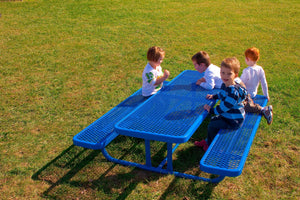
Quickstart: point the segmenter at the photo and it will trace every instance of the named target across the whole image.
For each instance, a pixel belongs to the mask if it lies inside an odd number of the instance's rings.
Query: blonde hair
[[[245,57],[250,59],[251,60],[255,62],[259,60],[260,53],[258,48],[254,47],[250,47],[252,48],[248,48],[245,52]]]
[[[233,58],[226,58],[222,61],[221,66],[222,67],[228,68],[234,71],[234,72],[237,76],[239,73],[240,68],[240,64],[239,60],[235,57],[231,57]]]
[[[164,50],[162,48],[155,46],[151,47],[148,50],[147,55],[147,59],[150,61],[152,61],[157,62],[158,61],[160,57],[164,58],[165,54]]]

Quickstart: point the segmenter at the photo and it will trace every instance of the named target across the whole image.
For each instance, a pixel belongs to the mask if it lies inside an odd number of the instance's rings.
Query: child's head
[[[245,52],[245,55],[246,59],[250,59],[251,61],[256,62],[259,60],[260,53],[258,48],[254,47],[250,47],[252,48],[248,48]]]
[[[165,54],[164,50],[161,48],[156,46],[152,46],[154,47],[151,47],[148,49],[147,56],[148,61],[158,62],[161,58],[161,60],[164,58]]]
[[[222,61],[221,66],[220,75],[223,82],[226,86],[227,87],[231,85],[234,85],[235,83],[234,79],[237,77],[238,77],[240,67],[240,63],[237,58],[233,57],[231,58],[227,58]]]
[[[233,58],[226,58],[222,61],[221,65],[221,69],[224,68],[231,69],[235,75],[237,77],[239,73],[240,68],[240,64],[239,60],[235,57],[231,57]]]
[[[211,63],[209,55],[205,51],[201,51],[192,56],[192,61],[199,65],[202,63],[204,63],[207,68]]]

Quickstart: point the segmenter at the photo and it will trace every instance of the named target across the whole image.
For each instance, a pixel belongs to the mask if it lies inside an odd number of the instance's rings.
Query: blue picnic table
[[[216,137],[203,157],[200,163],[200,169],[219,176],[211,179],[175,171],[173,167],[172,155],[179,145],[188,141],[209,113],[203,109],[204,104],[215,105],[215,101],[206,99],[206,94],[214,94],[220,91],[218,89],[210,90],[206,90],[194,83],[204,75],[192,70],[186,70],[181,73],[171,81],[164,86],[158,93],[147,99],[143,98],[140,90],[135,93],[123,102],[104,115],[78,134],[74,136],[73,141],[75,145],[93,149],[100,149],[105,157],[110,161],[123,165],[137,167],[146,170],[167,174],[173,174],[176,176],[191,179],[212,182],[219,182],[226,176],[236,176],[240,174],[244,165],[261,118],[261,116],[256,114],[247,114],[246,120],[243,126],[237,130],[222,130]],[[146,163],[137,163],[119,159],[113,157],[107,152],[105,147],[118,135],[122,135],[130,137],[141,138],[145,140],[145,153]],[[150,141],[159,141],[167,143],[167,157],[157,166],[152,165],[151,158]],[[258,95],[256,102],[265,105],[267,100]],[[238,155],[236,155],[236,149],[238,149]],[[229,163],[235,163],[233,166]],[[236,141],[239,141],[238,146]],[[163,167],[167,164],[166,168]]]

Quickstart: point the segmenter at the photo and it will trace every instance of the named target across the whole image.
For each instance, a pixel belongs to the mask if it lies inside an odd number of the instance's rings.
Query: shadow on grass
[[[102,151],[93,151],[88,149],[84,149],[73,145],[71,145],[58,156],[54,159],[48,163],[35,173],[32,177],[33,180],[42,180],[47,182],[52,185],[42,194],[45,196],[49,193],[56,187],[64,183],[68,183],[70,179],[74,176],[83,168],[97,156]]]
[[[133,170],[127,173],[120,173],[116,174],[110,173],[117,164],[111,163],[111,166],[102,173],[98,179],[90,181],[78,181],[70,180],[85,167],[95,160],[95,158],[102,152],[99,150],[94,150],[86,149],[72,145],[71,145],[59,155],[36,172],[32,176],[32,180],[38,180],[47,182],[51,186],[40,195],[43,197],[57,198],[66,195],[64,194],[56,194],[56,188],[66,184],[72,187],[84,188],[88,188],[96,191],[100,189],[104,191],[107,194],[111,194],[115,191],[122,190],[122,192],[117,199],[125,199],[135,188],[137,184],[144,181],[145,183],[150,180],[154,180],[158,178],[158,174],[137,169],[133,169]],[[123,159],[127,155],[131,153],[137,146],[138,142],[136,142],[131,148],[122,155],[119,159]],[[107,163],[108,161],[103,157],[102,161]],[[160,155],[163,153],[160,152],[156,155]],[[112,174],[114,175],[107,175]]]
[[[47,182],[51,186],[41,194],[42,197],[51,198],[72,198],[78,196],[78,190],[86,190],[89,192],[88,197],[91,198],[99,197],[98,191],[102,191],[105,194],[119,200],[126,199],[135,189],[139,183],[147,184],[150,182],[158,180],[164,175],[135,168],[128,172],[113,172],[113,169],[118,165],[107,161],[102,155],[101,151],[86,149],[72,145],[71,145],[59,155],[36,172],[32,177],[33,180],[39,180]],[[207,183],[198,185],[199,181],[188,181],[189,195],[202,199],[209,198],[213,189],[216,184]],[[191,148],[178,152],[178,159],[174,161],[174,166],[178,166],[182,172],[189,169],[193,164],[189,162],[191,153],[193,156],[192,160],[199,150]],[[156,151],[152,158],[153,165],[156,166],[164,158],[164,154],[166,150],[166,143],[161,148]],[[176,177],[165,191],[160,198],[162,200],[174,194],[174,189],[181,179]],[[88,172],[86,172],[86,168],[91,168],[97,171],[97,167],[95,167],[100,165],[101,171],[100,176],[97,172],[97,178],[91,180],[87,180]],[[118,158],[121,159],[135,151],[142,155],[142,151],[135,150],[141,141],[134,141],[133,145]],[[76,174],[81,174],[78,177],[74,178]],[[85,176],[81,178],[82,174]]]
[[[188,180],[183,182],[181,178],[175,177],[163,194],[161,195],[160,200],[164,200],[171,196],[178,194],[182,188],[186,189],[183,194],[185,199],[189,199],[191,197],[195,199],[209,199],[213,190],[218,184],[214,183],[210,183],[197,180]],[[193,146],[182,150],[177,150],[176,154],[177,159],[173,161],[174,168],[178,171],[185,173],[192,174],[196,176],[200,176],[208,178],[214,178],[218,177],[218,176],[205,173],[205,172],[200,171],[199,167],[199,163],[205,152],[199,148],[195,146]],[[182,187],[182,184],[187,184],[186,187]]]
[[[193,181],[188,187],[189,193],[184,195],[183,199],[190,199],[192,195],[193,197],[193,199],[210,199],[211,194],[215,186],[216,188],[217,184],[209,183],[205,184],[201,184],[201,186],[197,186],[199,185]],[[159,199],[160,200],[164,200],[171,196],[176,196],[174,195],[178,194],[178,190],[176,189],[177,185],[180,185],[180,181],[178,177],[171,182],[169,186],[161,196]]]

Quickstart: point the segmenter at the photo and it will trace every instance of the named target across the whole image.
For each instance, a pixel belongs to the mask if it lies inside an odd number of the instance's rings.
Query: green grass
[[[115,0],[111,1],[97,0],[24,0],[15,2],[9,1],[0,1],[0,166],[0,199],[144,199],[299,199],[299,145],[300,119],[299,115],[300,57],[299,41],[300,5],[299,1],[278,0],[224,1],[220,0],[210,1],[181,0],[173,1],[159,0],[151,1]],[[160,46],[167,52],[162,67],[171,71],[170,80],[186,69],[193,69],[190,57],[200,49],[208,52],[213,63],[219,65],[225,57],[236,56],[245,68],[243,53],[248,47],[255,46],[261,50],[261,58],[258,63],[264,67],[269,85],[269,91],[274,111],[274,120],[271,126],[262,120],[241,177],[227,178],[217,185],[178,178],[171,175],[162,175],[132,168],[125,167],[108,162],[100,152],[72,146],[72,137],[87,126],[141,87],[141,75],[146,62],[146,53],[148,48],[154,45]],[[198,170],[198,163],[204,153],[193,147],[193,140],[205,137],[208,120],[199,128],[190,141],[180,146],[175,155],[175,164],[181,170],[205,176],[210,176]],[[122,156],[130,160],[143,160],[143,141],[119,137],[107,147],[114,156]],[[157,163],[164,154],[165,145],[155,142],[152,146]]]

